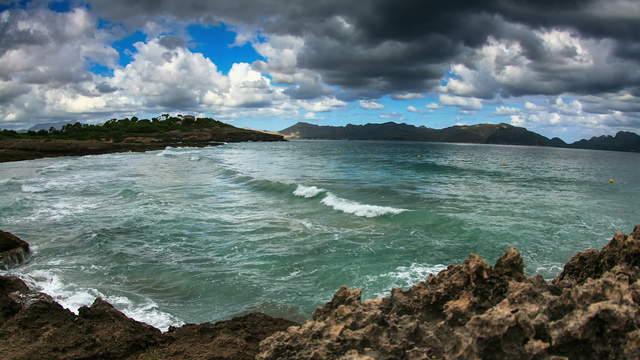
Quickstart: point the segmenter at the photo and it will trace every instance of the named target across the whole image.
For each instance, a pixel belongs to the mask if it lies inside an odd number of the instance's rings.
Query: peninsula
[[[161,150],[168,146],[179,147],[197,147],[218,145],[228,142],[257,141],[284,141],[283,136],[254,130],[240,128],[209,118],[196,118],[192,116],[180,116],[172,117],[166,114],[159,118],[146,119],[130,118],[110,120],[100,125],[95,125],[76,123],[64,125],[60,130],[53,128],[23,133],[9,130],[0,130],[0,162],[27,160],[45,157],[104,154],[117,152]]]

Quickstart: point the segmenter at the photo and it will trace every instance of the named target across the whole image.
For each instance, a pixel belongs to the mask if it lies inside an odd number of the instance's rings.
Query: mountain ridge
[[[321,139],[344,140],[383,140],[468,143],[514,145],[543,146],[567,148],[640,152],[640,136],[632,132],[620,131],[614,136],[606,135],[584,139],[571,143],[567,143],[557,137],[551,139],[522,127],[518,127],[505,123],[493,124],[457,125],[441,129],[435,129],[422,126],[418,127],[403,123],[388,122],[382,123],[368,123],[364,125],[328,126],[322,126],[304,122],[300,122],[278,132],[289,139]]]

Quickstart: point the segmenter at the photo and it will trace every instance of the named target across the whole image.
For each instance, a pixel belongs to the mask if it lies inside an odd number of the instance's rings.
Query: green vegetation
[[[97,139],[111,139],[118,140],[128,136],[148,136],[154,134],[160,134],[175,130],[180,130],[184,131],[189,130],[209,128],[232,127],[232,126],[211,118],[196,118],[192,116],[185,116],[179,115],[173,118],[168,114],[164,114],[159,117],[150,119],[139,119],[136,117],[120,119],[112,119],[100,125],[82,124],[78,122],[65,125],[59,130],[52,128],[48,130],[29,131],[25,133],[21,133],[11,130],[0,130],[0,139],[72,139],[76,140]]]

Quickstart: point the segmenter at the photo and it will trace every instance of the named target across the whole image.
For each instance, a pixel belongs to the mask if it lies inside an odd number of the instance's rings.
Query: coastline
[[[116,141],[107,138],[86,140],[45,138],[37,139],[0,139],[0,162],[30,160],[48,157],[95,155],[102,154],[124,152],[140,152],[164,149],[168,146],[175,147],[201,147],[221,145],[230,142],[261,141],[285,141],[283,136],[256,131],[231,127],[182,131],[172,131],[160,134],[131,134],[120,141]]]
[[[487,358],[510,359],[596,359],[605,358],[618,359],[637,358],[640,353],[640,224],[629,234],[617,233],[602,250],[588,249],[577,254],[566,263],[561,274],[547,282],[540,276],[526,277],[523,271],[524,263],[517,249],[507,249],[492,267],[474,253],[461,265],[453,265],[406,290],[393,289],[390,297],[361,301],[361,289],[340,288],[329,303],[315,310],[312,319],[301,325],[257,313],[215,323],[189,324],[162,333],[149,325],[130,319],[101,299],[80,309],[78,316],[63,308],[47,295],[33,291],[17,278],[0,276],[0,350],[6,359],[48,358],[53,359],[85,358],[108,359],[190,359],[205,358],[228,359],[424,359],[480,359]]]

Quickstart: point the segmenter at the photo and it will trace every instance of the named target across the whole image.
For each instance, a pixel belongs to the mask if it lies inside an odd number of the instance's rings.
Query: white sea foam
[[[388,207],[374,205],[362,204],[354,201],[348,200],[338,197],[331,193],[327,193],[327,196],[320,202],[336,210],[357,216],[366,217],[374,217],[389,214],[399,214],[408,210],[407,209]]]
[[[166,147],[166,148],[157,154],[156,153],[157,156],[172,157],[176,157],[182,155],[201,154],[202,152],[203,151],[199,148],[190,148],[184,147],[180,148]]]
[[[28,185],[24,184],[26,185],[21,185],[21,191],[27,193],[37,193],[46,191],[46,188],[40,186],[34,185]]]
[[[92,304],[95,299],[99,297],[109,302],[128,316],[134,319],[151,325],[163,331],[167,330],[169,326],[179,326],[184,324],[181,320],[159,309],[157,304],[150,299],[145,298],[141,303],[136,304],[126,297],[120,296],[108,296],[93,288],[82,288],[63,283],[59,276],[50,271],[40,270],[35,270],[28,274],[20,276],[31,288],[47,294],[51,296],[62,306],[77,314],[80,307]]]
[[[309,186],[297,185],[297,187],[294,191],[293,194],[296,196],[308,198],[312,198],[316,196],[325,190],[321,188],[319,188],[315,186]]]
[[[375,294],[376,297],[383,297],[388,296],[388,289],[396,287],[403,288],[408,288],[421,281],[425,280],[429,275],[438,273],[448,267],[440,264],[433,265],[413,263],[409,266],[399,266],[393,271],[374,276],[368,277],[368,281],[377,282],[381,281],[386,284],[385,291]]]

